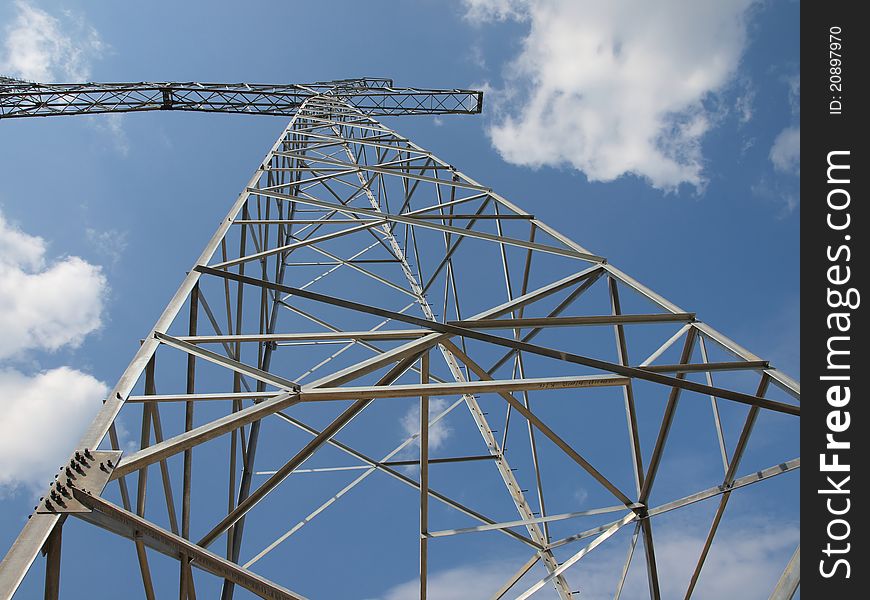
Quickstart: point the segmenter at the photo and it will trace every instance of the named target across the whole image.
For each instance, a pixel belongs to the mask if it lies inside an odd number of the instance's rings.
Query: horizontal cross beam
[[[0,119],[5,118],[150,111],[163,110],[292,116],[305,101],[316,96],[329,95],[340,99],[370,115],[379,116],[426,114],[476,114],[482,111],[483,92],[458,89],[427,89],[394,87],[392,80],[366,78],[310,84],[273,84],[170,82],[86,83],[42,84],[0,77]]]
[[[732,390],[705,385],[684,379],[679,379],[644,369],[630,367],[532,344],[491,335],[465,328],[426,320],[347,300],[288,286],[282,285],[203,266],[197,266],[195,270],[204,274],[214,275],[246,284],[263,287],[284,293],[360,312],[396,320],[451,336],[460,336],[572,363],[606,371],[620,375],[705,394],[796,416],[800,414],[800,407]]]
[[[481,381],[469,381],[421,384],[406,384],[386,386],[362,386],[328,387],[299,391],[298,402],[340,401],[363,399],[404,398],[416,397],[420,395],[441,396],[543,390],[622,386],[630,382],[628,377],[609,375],[581,375],[576,376],[533,378]],[[236,392],[229,393],[175,394],[131,396],[127,402],[167,402],[180,401],[259,399],[277,396],[282,392]]]

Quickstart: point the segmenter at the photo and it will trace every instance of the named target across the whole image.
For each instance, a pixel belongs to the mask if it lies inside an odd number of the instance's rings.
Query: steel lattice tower
[[[489,592],[492,598],[528,598],[543,588],[572,599],[584,578],[572,575],[595,548],[617,543],[628,556],[612,581],[618,599],[639,543],[650,597],[661,597],[653,527],[656,517],[710,498],[718,503],[706,541],[682,589],[691,597],[732,494],[799,467],[799,458],[779,456],[766,469],[741,469],[755,425],[762,418],[793,425],[799,415],[799,384],[744,348],[493,191],[374,119],[375,115],[480,112],[482,95],[462,90],[400,90],[388,80],[367,79],[294,86],[199,84],[134,84],[38,85],[5,79],[0,93],[3,116],[171,109],[294,115],[224,217],[0,566],[0,597],[11,597],[41,549],[46,556],[46,599],[59,596],[62,527],[70,516],[130,541],[127,561],[138,562],[145,598],[156,598],[152,565],[164,555],[176,561],[181,599],[209,595],[298,599],[298,566],[311,546],[295,540],[336,518],[327,535],[365,540],[384,563],[419,555],[419,597],[425,598],[431,553],[484,539],[528,558],[511,567],[515,573]],[[703,412],[709,427],[700,433],[722,466],[719,481],[690,493],[655,485],[670,445],[684,452],[689,441],[678,436],[680,411]],[[582,481],[595,505],[566,509],[562,480]],[[417,405],[422,416],[407,439],[393,444],[388,429]],[[773,596],[788,599],[796,588],[797,551]],[[138,425],[136,449],[122,453],[121,422]],[[329,573],[342,578],[344,565],[330,558]],[[312,597],[334,598],[325,580]]]

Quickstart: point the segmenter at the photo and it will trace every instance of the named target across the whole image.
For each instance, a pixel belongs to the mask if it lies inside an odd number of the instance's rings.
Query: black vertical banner
[[[870,107],[866,93],[868,24],[859,16],[861,3],[839,2],[804,2],[801,11],[801,109],[802,151],[801,180],[801,319],[802,445],[801,494],[801,594],[804,599],[828,598],[847,599],[868,597],[870,569],[865,561],[870,545],[866,524],[870,481],[870,418],[868,410],[867,380],[870,374],[866,348],[870,335],[866,317],[868,261],[867,180],[870,176],[864,114]]]

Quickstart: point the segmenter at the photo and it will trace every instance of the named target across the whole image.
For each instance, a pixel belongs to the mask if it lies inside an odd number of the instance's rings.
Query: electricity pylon
[[[374,114],[479,112],[482,97],[473,91],[400,91],[383,79],[291,87],[298,96],[279,102],[294,115],[227,213],[0,565],[0,597],[11,597],[41,549],[46,554],[45,597],[58,598],[63,524],[79,526],[63,542],[74,549],[83,523],[133,542],[102,560],[137,565],[145,598],[164,597],[167,586],[181,597],[334,598],[335,579],[352,580],[374,567],[385,585],[413,576],[418,597],[426,599],[430,570],[452,565],[450,556],[520,557],[487,595],[525,599],[547,588],[565,600],[584,587],[583,565],[611,545],[629,553],[611,575],[617,599],[633,571],[642,573],[651,599],[662,595],[652,521],[705,500],[715,505],[705,541],[681,585],[688,599],[696,588],[731,496],[799,467],[799,459],[782,455],[795,440],[800,385],[760,358],[509,201],[373,118]],[[123,86],[126,100],[64,99],[70,107],[18,98],[34,114],[102,111],[115,102],[132,111],[133,86]],[[704,486],[668,458],[686,454],[710,460],[719,472]],[[770,459],[766,465],[743,466],[753,447],[752,431],[762,422],[777,426],[753,460]],[[152,93],[140,109],[177,108],[180,100],[159,104],[174,84],[144,84]],[[794,592],[795,554],[775,595],[784,599]],[[246,112],[241,100],[222,97],[231,111]],[[429,108],[436,98],[454,98],[452,108]],[[187,106],[217,111],[212,99]],[[83,575],[74,571],[63,578],[71,586]],[[644,560],[631,562],[640,539]],[[173,572],[161,554],[178,562]]]

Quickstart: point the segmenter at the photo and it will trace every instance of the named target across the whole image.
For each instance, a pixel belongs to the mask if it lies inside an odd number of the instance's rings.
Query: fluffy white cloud
[[[0,212],[0,265],[16,266],[20,268],[37,269],[43,266],[46,247],[45,241],[41,237],[31,236],[8,224]]]
[[[776,170],[783,172],[800,174],[800,131],[799,127],[786,127],[776,138],[770,151],[769,156]]]
[[[722,530],[717,538],[704,566],[695,596],[714,600],[729,600],[737,596],[748,600],[754,598],[767,599],[799,541],[800,537],[798,527],[790,526],[778,529],[769,525],[738,529]],[[663,552],[660,559],[657,545],[657,564],[663,588],[662,596],[677,597],[683,594],[703,543],[703,536],[681,533],[663,538]],[[645,577],[635,577],[633,584],[636,590],[646,589]],[[735,582],[743,582],[739,593],[735,593]]]
[[[452,431],[446,422],[444,418],[429,427],[429,446],[430,450],[435,450],[441,447],[444,442],[450,435]],[[401,424],[404,431],[410,436],[419,434],[421,422],[419,404],[414,404],[401,419]],[[445,410],[450,405],[445,399],[437,398],[432,398],[430,401],[430,420]],[[414,443],[419,447],[419,437]]]
[[[797,122],[800,112],[800,74],[786,78],[785,82],[788,86],[788,100],[795,123],[781,131],[775,139],[769,154],[770,159],[776,170],[785,173],[800,174],[800,128]]]
[[[738,597],[748,600],[767,598],[799,540],[798,527],[786,526],[778,529],[744,519],[727,530],[721,530],[707,559],[694,595],[709,600],[729,600]],[[430,573],[429,594],[433,599],[448,600],[488,597],[504,583],[527,557],[516,557],[511,561],[487,561]],[[683,596],[706,534],[705,530],[693,528],[687,532],[656,534],[656,553],[662,597],[675,598]],[[566,572],[569,583],[586,600],[612,599],[617,579],[624,562],[626,546],[608,541]],[[639,544],[621,597],[628,598],[648,598],[646,575],[643,566],[643,550]],[[418,597],[418,582],[414,580],[394,586],[383,595],[381,600],[412,600]],[[546,574],[539,565],[513,590],[515,596]],[[558,598],[552,588],[542,588],[535,597]]]
[[[8,224],[0,213],[0,331],[4,332],[0,340],[0,359],[9,358],[29,349],[56,350],[63,346],[78,347],[84,336],[99,328],[107,284],[101,268],[74,256],[68,256],[50,265],[46,264],[45,256],[46,244],[42,238],[29,235]]]
[[[100,268],[77,257],[66,257],[50,265],[46,263],[46,241],[23,232],[8,223],[0,212],[0,359],[17,359],[35,349],[52,351],[64,346],[77,347],[85,336],[99,327],[107,285]],[[45,485],[79,438],[87,423],[91,421],[107,391],[106,385],[91,376],[69,367],[56,368],[31,375],[7,366],[0,365],[0,475],[0,493],[22,487],[33,490]]]
[[[5,40],[0,58],[0,72],[29,80],[48,82],[63,78],[79,81],[88,79],[90,73],[90,61],[102,55],[107,50],[96,30],[68,12],[63,13],[63,23],[53,16],[23,0],[16,0],[16,16],[5,29]]]
[[[596,2],[589,0],[465,0],[467,18],[476,23],[509,19],[528,22],[530,28],[519,55],[508,66],[503,114],[489,132],[494,146],[507,161],[527,166],[566,165],[582,171],[592,181],[610,181],[628,173],[644,177],[655,187],[669,190],[686,183],[700,188],[704,183],[701,141],[716,119],[704,103],[733,80],[745,45],[747,9],[755,0],[685,2],[674,0],[645,4],[627,0]]]
[[[22,485],[32,490],[41,489],[49,482],[59,465],[65,460],[98,409],[107,392],[106,385],[89,375],[68,367],[61,367],[29,376],[13,369],[0,369],[0,410],[4,411],[0,423],[0,490],[14,489]]]

